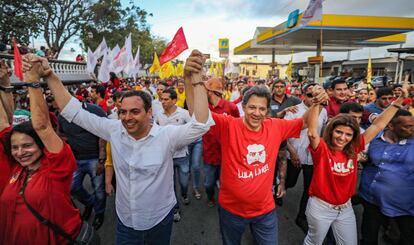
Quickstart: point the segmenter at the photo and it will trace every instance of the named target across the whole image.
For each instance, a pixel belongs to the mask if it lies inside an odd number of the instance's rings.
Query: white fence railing
[[[90,82],[95,80],[94,75],[89,73],[86,69],[86,63],[82,63],[69,61],[49,60],[49,64],[54,71],[64,83],[70,84],[77,83]],[[7,62],[10,68],[14,71],[14,64],[12,55],[0,54],[0,59],[6,59]],[[23,83],[13,73],[11,77],[11,83],[14,85],[18,85]]]

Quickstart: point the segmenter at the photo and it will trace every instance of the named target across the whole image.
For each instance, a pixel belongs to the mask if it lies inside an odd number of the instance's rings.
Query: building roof
[[[359,49],[365,47],[378,47],[388,45],[405,43],[406,39],[405,33],[414,31],[414,18],[374,16],[339,15],[325,14],[321,21],[313,21],[304,26],[300,27],[299,24],[301,16],[293,28],[287,28],[286,21],[272,28],[268,29],[261,28],[256,30],[255,34],[253,39],[247,41],[234,49],[234,54],[238,55],[253,54],[258,55],[271,54],[274,47],[276,54],[285,54],[309,51],[316,51],[318,39],[320,41],[322,36],[322,51],[346,51]]]

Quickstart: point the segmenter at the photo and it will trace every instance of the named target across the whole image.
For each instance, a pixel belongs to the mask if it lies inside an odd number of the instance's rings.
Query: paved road
[[[172,245],[222,245],[219,230],[217,208],[208,208],[205,194],[201,200],[192,199],[190,205],[186,206],[182,205],[183,208],[181,221],[173,224],[172,241]],[[296,186],[288,191],[286,198],[284,198],[284,203],[282,207],[277,207],[279,222],[279,245],[297,245],[302,244],[305,235],[294,223],[302,189],[302,179],[300,178]],[[103,245],[108,245],[115,244],[115,236],[116,218],[114,206],[114,198],[110,197],[107,201],[107,208],[104,225],[99,231]],[[247,245],[254,244],[250,233],[247,229],[243,238],[242,244]],[[359,224],[362,210],[361,205],[354,207],[357,215],[357,219]],[[85,182],[90,182],[87,178]]]

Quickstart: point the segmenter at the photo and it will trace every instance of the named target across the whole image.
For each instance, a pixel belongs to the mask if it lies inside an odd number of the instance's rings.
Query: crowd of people
[[[301,171],[303,175],[303,188],[295,222],[307,234],[302,244],[322,244],[325,240],[338,244],[377,244],[381,226],[386,231],[398,229],[398,235],[393,244],[409,245],[414,241],[414,123],[413,86],[407,83],[373,89],[366,81],[351,87],[345,79],[338,78],[323,85],[279,79],[255,80],[246,76],[234,79],[207,77],[204,72],[204,56],[195,49],[186,61],[184,77],[162,80],[155,78],[121,79],[112,73],[108,82],[65,86],[42,55],[26,54],[23,59],[25,89],[16,90],[11,87],[8,66],[3,60],[0,64],[0,219],[0,244],[100,244],[96,231],[105,223],[106,195],[114,195],[117,218],[115,244],[170,244],[173,222],[180,222],[182,206],[206,196],[208,208],[217,208],[222,244],[240,244],[245,229],[249,226],[256,244],[278,244],[278,223],[275,206],[282,205],[285,192],[295,186]],[[364,205],[362,228],[358,233],[353,207],[356,203]],[[86,174],[90,177],[92,191],[88,192],[83,185]],[[84,205],[82,214],[73,202],[72,198]],[[91,225],[87,221],[93,212],[94,217]],[[46,87],[38,82],[42,79],[48,83]]]

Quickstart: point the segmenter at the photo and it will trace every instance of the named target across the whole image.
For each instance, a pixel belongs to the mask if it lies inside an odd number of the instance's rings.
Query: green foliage
[[[45,14],[42,19],[43,29],[43,36],[48,46],[58,54],[59,54],[68,40],[79,33],[83,26],[88,22],[91,17],[89,10],[93,3],[92,0],[36,0],[41,6],[45,10]]]
[[[90,20],[83,26],[81,34],[81,39],[85,46],[84,48],[86,52],[87,47],[90,47],[92,51],[95,50],[104,36],[109,47],[113,48],[117,44],[121,47],[124,45],[125,39],[131,32],[133,56],[137,51],[139,45],[140,47],[140,57],[141,63],[151,63],[153,58],[153,52],[156,51],[159,55],[166,46],[166,41],[159,37],[152,36],[147,21],[147,17],[151,17],[153,15],[137,6],[131,1],[129,5],[124,8],[121,5],[120,0],[103,0],[93,4],[90,8]],[[92,33],[92,39],[90,37]]]
[[[40,4],[35,1],[29,0],[0,0],[0,42],[4,43],[11,44],[11,38],[15,36],[17,43],[24,43],[29,44],[31,36],[36,37],[41,33],[41,18],[45,11],[41,8]]]

